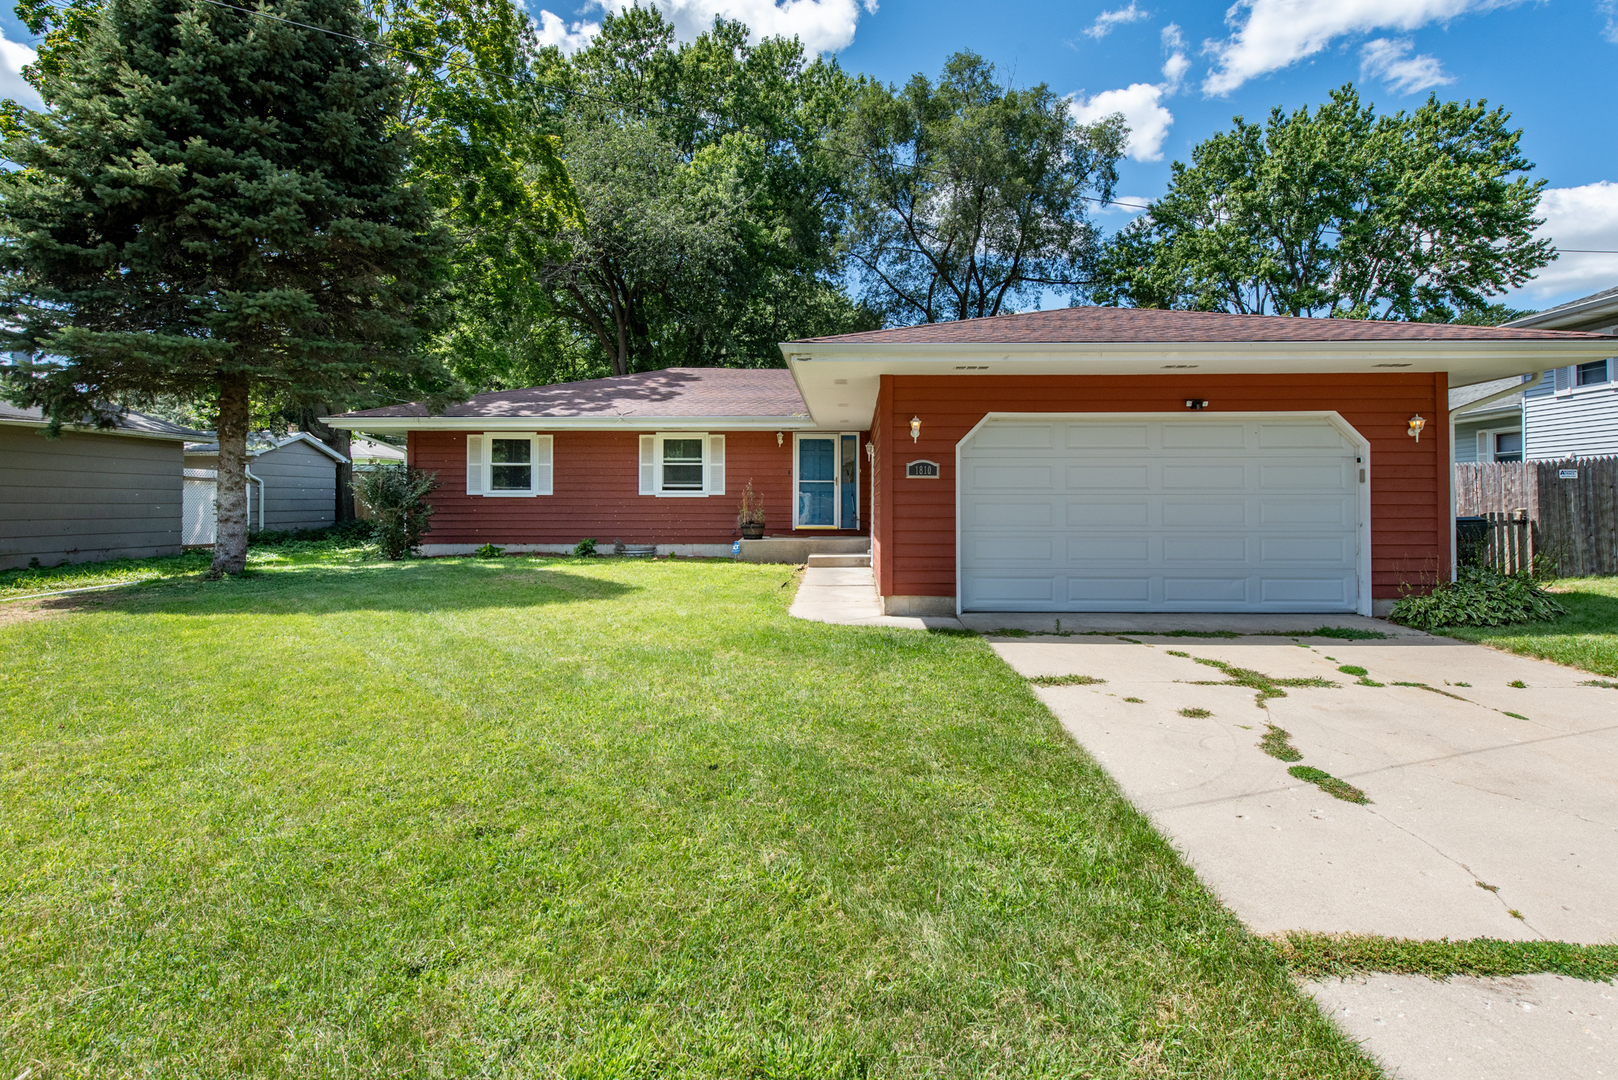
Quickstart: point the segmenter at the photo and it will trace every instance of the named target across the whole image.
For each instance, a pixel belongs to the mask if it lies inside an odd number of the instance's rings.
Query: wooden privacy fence
[[[1462,464],[1455,466],[1456,516],[1485,516],[1488,541],[1478,553],[1495,565],[1507,566],[1515,559],[1539,554],[1554,560],[1563,577],[1618,573],[1618,456],[1550,461]],[[1526,543],[1528,556],[1518,554]]]

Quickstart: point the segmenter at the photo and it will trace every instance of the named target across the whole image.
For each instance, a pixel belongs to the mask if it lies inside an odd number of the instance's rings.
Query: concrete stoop
[[[868,559],[871,549],[870,537],[857,535],[828,537],[806,536],[768,537],[756,540],[740,540],[736,556],[739,561],[755,563],[780,563],[804,565],[816,555],[865,555]]]
[[[807,567],[863,567],[868,568],[872,566],[870,554],[823,554],[815,553],[809,555],[807,559]]]

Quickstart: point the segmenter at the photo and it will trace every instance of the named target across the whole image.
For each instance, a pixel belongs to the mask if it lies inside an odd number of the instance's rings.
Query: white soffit
[[[1447,373],[1452,388],[1601,359],[1614,354],[1612,340],[1570,340],[1341,342],[1323,343],[1111,343],[971,345],[838,343],[784,343],[781,347],[807,408],[820,426],[863,425],[874,413],[882,374],[977,377],[984,375],[1326,374]]]

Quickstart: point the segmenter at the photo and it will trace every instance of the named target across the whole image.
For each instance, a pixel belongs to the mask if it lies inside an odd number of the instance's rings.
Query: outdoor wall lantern
[[[1205,399],[1185,399],[1185,405],[1188,409],[1197,410],[1207,409],[1211,403]]]
[[[784,433],[779,431],[776,433],[778,449],[782,446],[784,441]]]
[[[918,416],[913,416],[909,424],[913,442],[918,442],[921,428],[921,422]]]
[[[1419,443],[1420,434],[1427,422],[1418,414],[1409,419],[1408,424],[1408,434]]]

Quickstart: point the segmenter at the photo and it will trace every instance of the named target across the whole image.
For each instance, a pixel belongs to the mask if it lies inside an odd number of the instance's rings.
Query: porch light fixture
[[[918,442],[921,428],[921,422],[918,416],[913,416],[909,424],[910,432],[912,436],[913,442]]]
[[[1408,434],[1419,443],[1420,434],[1427,422],[1418,414],[1409,419],[1408,424]]]
[[[1185,407],[1192,410],[1200,410],[1207,409],[1211,403],[1205,399],[1185,399]]]
[[[784,433],[779,431],[776,433],[778,449],[783,445],[784,437]]]

